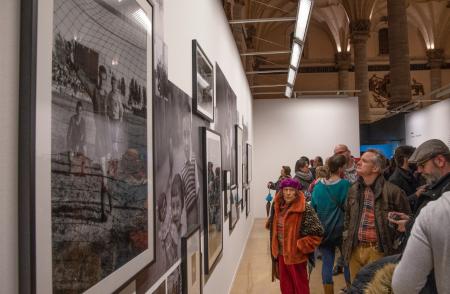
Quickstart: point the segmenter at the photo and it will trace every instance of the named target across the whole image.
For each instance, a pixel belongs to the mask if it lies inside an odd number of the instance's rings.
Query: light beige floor
[[[271,264],[269,246],[269,232],[264,228],[265,220],[261,219],[255,219],[254,226],[248,241],[247,246],[236,276],[231,292],[231,294],[242,294],[253,293],[261,294],[280,293],[279,286],[279,281],[271,282]],[[319,259],[311,275],[310,286],[311,294],[316,294],[323,293],[321,278],[321,262]],[[335,293],[339,293],[339,290],[345,286],[343,275],[334,276],[335,289]]]

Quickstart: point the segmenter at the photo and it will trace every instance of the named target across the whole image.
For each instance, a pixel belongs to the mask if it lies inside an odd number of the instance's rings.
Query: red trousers
[[[307,271],[307,262],[297,264],[285,265],[284,259],[282,255],[279,255],[278,258],[280,286],[282,294],[309,294],[309,283]]]

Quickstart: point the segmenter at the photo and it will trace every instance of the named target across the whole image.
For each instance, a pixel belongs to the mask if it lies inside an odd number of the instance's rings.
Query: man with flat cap
[[[436,139],[431,139],[421,144],[412,155],[409,160],[410,163],[416,163],[419,171],[427,180],[429,184],[425,191],[420,196],[417,200],[414,208],[415,214],[412,218],[404,214],[398,213],[395,217],[400,220],[388,219],[393,223],[398,225],[397,229],[402,232],[410,232],[411,229],[414,223],[414,219],[419,215],[421,209],[427,205],[431,201],[437,200],[442,194],[450,190],[450,151],[448,146],[440,140]]]
[[[395,213],[397,220],[389,216],[389,221],[398,225],[397,229],[407,233],[409,239],[400,262],[396,268],[393,276],[392,285],[395,293],[450,293],[450,287],[448,283],[448,274],[450,267],[448,261],[450,257],[450,237],[448,233],[450,198],[450,150],[443,141],[433,139],[425,142],[418,147],[409,160],[417,164],[418,169],[431,185],[422,194],[416,204],[416,214],[412,217],[399,213]]]

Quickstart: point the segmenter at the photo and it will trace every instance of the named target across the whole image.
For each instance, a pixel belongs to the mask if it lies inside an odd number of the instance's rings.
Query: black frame
[[[245,191],[245,197],[244,195],[245,200],[246,214],[246,218],[248,218],[250,211],[250,188],[246,188]]]
[[[235,190],[237,194],[238,190],[238,186],[236,185],[232,185],[230,189],[230,205],[231,207],[229,219],[229,232],[230,236],[240,218],[239,209],[239,203],[235,203],[233,197],[233,190]],[[233,220],[233,208],[235,208],[236,215],[236,219],[234,223],[232,220]]]
[[[224,222],[228,220],[229,216],[229,212],[228,207],[232,206],[231,205],[231,203],[228,198],[231,194],[231,171],[229,170],[223,170],[223,206],[224,218]],[[230,180],[229,187],[227,184],[227,175],[229,176]]]
[[[201,234],[200,225],[198,225],[189,232],[184,236],[182,237],[181,242],[181,251],[182,261],[181,265],[182,269],[182,288],[183,294],[189,294],[187,290],[187,281],[188,277],[187,272],[187,243],[190,238],[192,238],[192,236],[198,232],[199,236],[198,237],[199,250],[200,256],[200,263],[199,261],[200,269],[199,267],[200,275],[200,282],[199,280],[200,286],[200,293],[203,293],[203,284],[202,275],[203,277],[202,268],[203,270],[202,263],[201,240]]]
[[[20,0],[21,11],[20,16],[20,28],[19,101],[19,129],[18,176],[21,182],[18,187],[19,212],[19,230],[18,234],[19,244],[19,294],[36,293],[37,281],[36,274],[37,270],[36,255],[36,105],[37,95],[36,91],[37,83],[37,59],[38,15],[39,0]],[[153,29],[151,43],[152,57],[149,64],[153,73],[155,56],[154,43],[154,31]],[[152,90],[151,94],[152,100],[152,107],[151,120],[154,127],[154,105],[153,101],[155,81],[154,75],[152,73]],[[139,271],[119,287],[114,292],[120,291],[138,276]],[[155,219],[156,208],[152,204],[153,228],[153,233],[157,232]],[[155,8],[153,0],[144,0],[152,7],[152,23],[155,18]],[[154,158],[155,135],[152,129],[152,158]],[[145,266],[151,266],[156,260],[156,252],[153,251],[153,260]],[[156,172],[153,159],[152,174],[154,178]],[[153,236],[153,244],[148,244],[156,248],[156,238]],[[154,184],[151,190],[155,196],[155,189]]]
[[[219,156],[221,164],[220,179],[222,181],[222,154],[221,134],[217,132],[206,127],[201,127],[203,136],[202,145],[203,163],[204,177],[203,186],[204,190],[203,209],[204,250],[204,273],[207,275],[206,280],[208,278],[215,268],[220,260],[222,256],[223,252],[223,226],[222,209],[221,200],[219,201],[220,207],[220,212],[219,212],[222,230],[221,235],[221,249],[216,259],[209,268],[209,260],[208,239],[209,235],[208,220],[208,178],[207,143],[207,133],[209,132],[218,136],[220,140],[219,144],[220,148],[220,156]],[[222,187],[220,182],[220,187]]]
[[[236,184],[238,188],[238,198],[239,200],[237,204],[241,204],[241,213],[243,210],[243,192],[244,188],[243,167],[243,128],[239,125],[235,124],[235,152],[236,156],[235,160],[236,164]],[[242,150],[239,152],[239,135],[238,137],[239,131],[241,134],[241,142],[240,142]],[[239,155],[240,153],[241,158],[241,162],[239,165]],[[241,175],[241,181],[239,181],[239,180],[239,171]]]
[[[193,39],[192,42],[192,90],[193,108],[195,111],[195,113],[204,119],[210,122],[214,122],[215,118],[215,71],[213,63],[209,59],[204,51],[199,44],[197,40]],[[197,90],[197,51],[200,51],[202,55],[204,55],[206,63],[211,67],[213,79],[212,77],[213,84],[212,87],[212,115],[201,111],[198,107]]]
[[[252,154],[252,145],[248,143],[246,143],[246,159],[247,177],[246,181],[249,185],[252,180],[252,159],[253,161]],[[251,158],[251,160],[249,163],[249,158]]]

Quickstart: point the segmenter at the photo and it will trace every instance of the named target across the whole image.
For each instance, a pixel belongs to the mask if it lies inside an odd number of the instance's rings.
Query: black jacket
[[[413,212],[416,205],[417,199],[415,193],[420,184],[419,180],[415,178],[412,172],[403,169],[399,167],[396,167],[392,175],[390,177],[388,181],[396,185],[403,190],[406,194],[412,210]]]
[[[450,173],[447,173],[446,175],[442,177],[435,183],[427,188],[425,192],[423,192],[417,200],[416,203],[414,211],[415,211],[415,216],[416,218],[419,214],[421,209],[424,207],[431,201],[437,200],[442,194],[448,191],[450,191]]]
[[[396,185],[402,189],[406,194],[406,195],[410,195],[415,193],[419,184],[419,183],[414,176],[412,172],[403,169],[399,167],[396,167],[396,168],[391,176],[390,175],[389,182],[390,182]]]

